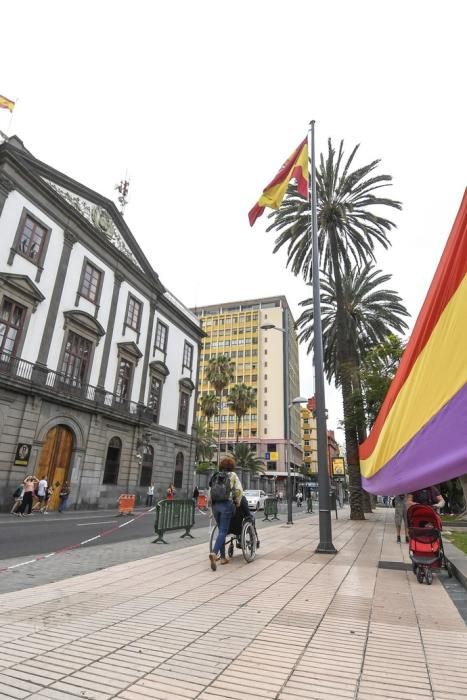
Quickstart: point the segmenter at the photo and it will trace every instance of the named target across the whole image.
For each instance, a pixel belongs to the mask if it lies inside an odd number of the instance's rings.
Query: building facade
[[[199,307],[193,310],[200,320],[205,336],[202,342],[198,388],[199,397],[215,390],[207,381],[206,372],[210,359],[220,354],[228,356],[234,364],[234,380],[231,384],[244,383],[256,389],[257,403],[243,419],[238,440],[247,443],[267,467],[267,475],[276,479],[283,479],[287,473],[286,450],[288,427],[287,388],[290,401],[299,396],[299,374],[298,343],[291,312],[284,296],[233,302]],[[230,386],[224,392],[220,407],[221,429],[220,433],[221,451],[232,451],[236,439],[235,416],[229,409],[227,398]],[[289,457],[292,468],[299,468],[302,463],[302,454],[299,407],[295,405],[290,409],[291,441]],[[267,329],[261,326],[275,326]]]
[[[18,484],[26,474],[45,475],[53,489],[52,508],[56,506],[61,483],[68,481],[71,488],[70,505],[80,508],[114,505],[120,493],[144,494],[149,483],[155,482],[157,495],[162,495],[172,480],[181,493],[192,490],[194,449],[191,433],[196,400],[195,393],[201,331],[199,320],[163,286],[113,202],[34,158],[16,136],[0,143],[0,502],[5,508]]]
[[[317,430],[315,412],[315,402],[314,398],[309,398],[306,406],[301,407],[301,426],[302,438],[303,460],[304,466],[307,476],[317,479],[318,470],[317,447]]]

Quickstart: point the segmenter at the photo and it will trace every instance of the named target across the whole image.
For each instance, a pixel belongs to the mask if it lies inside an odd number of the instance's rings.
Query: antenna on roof
[[[128,203],[128,194],[130,182],[125,174],[125,179],[121,180],[119,184],[114,187],[119,192],[118,201],[121,207],[120,212],[123,217],[124,213],[124,209]]]

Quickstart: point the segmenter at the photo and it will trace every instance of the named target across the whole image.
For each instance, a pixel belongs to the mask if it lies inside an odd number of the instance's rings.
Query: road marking
[[[80,543],[80,545],[83,545],[96,540],[100,538],[101,536],[100,534],[92,538],[86,540]]]
[[[157,508],[154,505],[153,507],[139,514],[130,520],[103,531],[94,537],[88,539],[79,543],[73,544],[51,553],[44,555],[40,555],[33,559],[6,567],[0,568],[0,573],[2,573],[13,569],[37,562],[55,555],[62,554],[112,533],[125,526],[143,517],[152,512]],[[96,525],[106,524],[101,521]],[[112,524],[116,521],[107,521]],[[91,523],[82,523],[86,525]],[[46,521],[51,523],[51,520]]]
[[[111,521],[105,521],[90,523],[80,523],[76,525],[77,527],[84,526],[91,526],[105,524],[111,524],[115,521],[113,520]]]

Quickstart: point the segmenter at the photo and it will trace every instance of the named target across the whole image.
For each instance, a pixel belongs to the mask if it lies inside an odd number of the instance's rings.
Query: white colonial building
[[[19,481],[28,473],[46,477],[55,489],[51,507],[56,506],[61,483],[69,481],[71,489],[70,503],[80,508],[113,505],[121,493],[143,494],[153,480],[160,496],[173,481],[179,493],[192,492],[195,447],[191,436],[195,406],[199,349],[202,333],[199,320],[163,286],[113,202],[34,158],[16,136],[0,143],[0,503],[6,508]]]

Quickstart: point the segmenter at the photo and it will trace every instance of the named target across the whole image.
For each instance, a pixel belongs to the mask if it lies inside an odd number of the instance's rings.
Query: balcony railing
[[[145,406],[118,396],[101,388],[84,383],[77,379],[35,364],[3,352],[0,356],[0,377],[6,377],[37,388],[43,387],[47,392],[63,397],[74,398],[96,407],[101,406],[123,414],[138,417],[146,414],[147,410]]]

